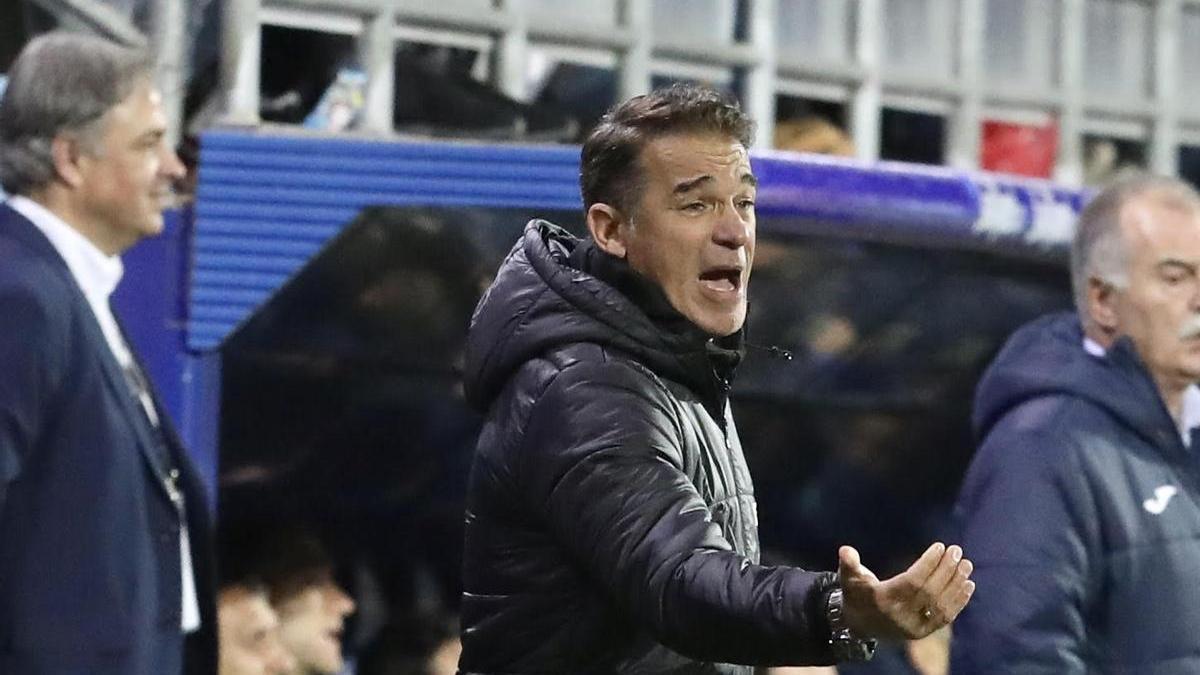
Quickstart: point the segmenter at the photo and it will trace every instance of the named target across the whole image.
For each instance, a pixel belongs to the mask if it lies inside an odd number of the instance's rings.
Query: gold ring
[[[924,620],[930,620],[933,614],[932,610],[926,607],[922,612],[922,616]]]

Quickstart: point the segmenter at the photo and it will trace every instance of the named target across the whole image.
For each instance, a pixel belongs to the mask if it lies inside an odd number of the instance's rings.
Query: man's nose
[[[342,616],[347,616],[354,613],[356,606],[355,601],[343,590],[335,584],[331,584],[326,590],[330,605],[334,608],[334,612]]]
[[[717,243],[730,248],[740,248],[745,246],[749,241],[753,231],[754,222],[752,216],[747,217],[732,204],[718,212],[713,239]]]
[[[162,146],[161,171],[163,175],[167,176],[173,180],[181,180],[186,174],[186,168],[174,149],[164,142]]]

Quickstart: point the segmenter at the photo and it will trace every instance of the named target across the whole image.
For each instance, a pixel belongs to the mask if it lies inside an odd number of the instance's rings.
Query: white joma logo
[[[1171,485],[1164,485],[1155,488],[1153,498],[1146,499],[1143,503],[1145,510],[1152,514],[1157,515],[1162,514],[1165,510],[1170,500],[1177,492],[1177,488]]]

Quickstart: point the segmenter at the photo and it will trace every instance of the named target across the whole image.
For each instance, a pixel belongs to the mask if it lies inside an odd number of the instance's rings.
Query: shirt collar
[[[1191,436],[1190,431],[1200,426],[1200,388],[1193,384],[1184,389],[1179,424],[1179,430],[1185,445],[1190,446]],[[1101,345],[1090,338],[1085,336],[1083,340],[1083,347],[1091,355],[1098,358],[1103,358],[1107,352]]]
[[[32,222],[47,238],[65,262],[84,293],[90,297],[95,296],[108,300],[123,276],[123,265],[119,256],[106,254],[77,230],[40,204],[24,196],[11,196],[8,203],[11,207]]]

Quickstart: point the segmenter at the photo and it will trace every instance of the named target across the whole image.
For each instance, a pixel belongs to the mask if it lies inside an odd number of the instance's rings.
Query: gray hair
[[[75,133],[86,142],[94,142],[99,129],[97,123],[114,107],[130,95],[139,82],[153,77],[154,61],[148,52],[130,48],[93,36],[56,31],[35,38],[26,45],[10,69],[7,89],[0,101],[0,186],[11,194],[27,194],[50,183],[56,174],[50,146],[59,133]]]
[[[1076,309],[1081,321],[1086,324],[1090,322],[1088,307],[1088,290],[1091,279],[1099,279],[1120,289],[1128,284],[1129,255],[1121,228],[1121,214],[1127,204],[1136,198],[1147,197],[1168,208],[1200,214],[1200,194],[1189,184],[1176,178],[1146,174],[1136,174],[1114,181],[1089,202],[1079,217],[1072,245],[1070,260],[1072,284]]]

